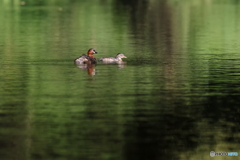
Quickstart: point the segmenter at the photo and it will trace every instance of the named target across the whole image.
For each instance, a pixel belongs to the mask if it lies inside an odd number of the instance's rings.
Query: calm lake
[[[161,160],[187,160],[227,159],[231,157],[210,157],[210,152],[240,152],[240,23],[240,1],[232,0],[104,0],[83,0],[79,1],[69,0],[5,0],[0,2],[0,154],[1,160]],[[106,64],[100,63],[90,66],[78,66],[73,63],[74,59],[87,52],[88,48],[95,48],[98,53],[95,58],[114,56],[118,53],[124,53],[127,57],[124,64]],[[230,159],[240,159],[239,156]]]

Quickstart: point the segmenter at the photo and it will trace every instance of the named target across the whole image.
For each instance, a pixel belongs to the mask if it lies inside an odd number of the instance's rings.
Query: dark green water
[[[240,152],[240,107],[240,26],[240,4],[233,0],[192,1],[188,0],[179,1],[175,0],[148,1],[104,0],[72,1],[68,0],[16,1],[0,1],[0,154],[1,160],[123,160],[193,159],[200,160],[213,159],[209,155],[210,151],[221,152]],[[93,47],[98,51],[97,58],[115,55],[120,52],[127,56],[126,65],[108,65],[100,63],[88,69],[74,65],[73,60],[83,54]],[[213,157],[217,159],[228,159],[231,157]]]

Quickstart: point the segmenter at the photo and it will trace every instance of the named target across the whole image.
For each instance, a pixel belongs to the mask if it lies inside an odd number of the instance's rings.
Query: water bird
[[[100,61],[105,62],[121,62],[122,60],[122,58],[127,58],[123,53],[119,53],[115,56],[117,57],[104,57],[100,59]]]
[[[87,55],[84,54],[78,58],[74,60],[74,63],[79,65],[80,64],[96,64],[97,62],[96,57],[95,59],[94,54],[97,54],[97,52],[94,48],[90,48],[87,53]]]

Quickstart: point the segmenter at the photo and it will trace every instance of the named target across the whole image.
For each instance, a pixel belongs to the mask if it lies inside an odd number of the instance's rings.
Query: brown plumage
[[[93,64],[97,63],[97,61],[95,57],[93,57],[95,56],[93,55],[97,53],[95,49],[91,48],[90,48],[87,53],[88,55],[83,54],[83,55],[76,59],[74,61],[75,64]]]

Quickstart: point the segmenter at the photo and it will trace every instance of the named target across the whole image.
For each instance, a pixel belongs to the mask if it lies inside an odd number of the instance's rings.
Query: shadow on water
[[[171,56],[173,52],[177,52],[174,49],[174,42],[173,38],[174,32],[172,25],[173,25],[172,8],[167,1],[160,1],[154,5],[147,0],[139,1],[141,0],[135,1],[122,1],[118,0],[120,1],[115,1],[114,9],[114,13],[118,16],[120,15],[124,16],[127,12],[130,17],[128,20],[130,27],[130,37],[133,41],[133,46],[136,50],[134,53],[134,62],[132,59],[132,63],[137,64],[145,64],[162,63],[159,61],[163,58],[168,59],[167,63],[171,63]]]
[[[173,95],[169,95],[170,98],[167,100],[160,96],[162,91],[158,88],[155,88],[148,98],[145,99],[140,96],[135,98],[133,112],[131,116],[133,117],[132,121],[128,121],[125,125],[126,129],[124,133],[125,137],[125,142],[124,149],[125,159],[159,159],[159,157],[167,159],[178,159],[179,153],[196,148],[198,143],[196,140],[199,135],[195,125],[197,121],[197,118],[182,115],[181,111],[184,115],[186,108],[190,112],[197,109],[190,109],[187,107],[183,107],[185,103],[181,103],[185,99],[180,99]],[[155,58],[161,58],[164,50],[164,55],[170,57],[167,63],[171,63],[172,45],[173,47],[171,36],[173,34],[171,28],[171,9],[165,1],[161,1],[155,7],[159,9],[150,8],[149,1],[115,1],[115,14],[123,14],[127,11],[130,15],[129,22],[131,26],[131,33],[135,43],[134,45],[137,50],[141,50],[143,52],[136,52],[134,56],[136,58],[136,62],[131,62],[135,64],[157,64],[160,62]],[[142,87],[136,87],[136,95],[141,94],[141,90],[137,89]],[[150,53],[149,57],[145,61],[144,59],[146,53]],[[141,79],[136,79],[136,84],[141,84]],[[152,77],[152,82],[157,83],[155,79],[157,77]],[[139,75],[135,75],[135,77],[139,77]],[[146,48],[147,45],[150,48]]]
[[[232,90],[233,85],[238,87],[238,83],[227,86],[223,83],[213,84],[210,81],[207,86],[202,86],[207,89],[207,96],[200,94],[196,97],[192,95],[188,97],[192,100],[187,100],[186,97],[179,98],[179,93],[172,92],[173,96],[167,96],[172,103],[163,104],[164,99],[152,98],[144,100],[140,97],[135,99],[135,107],[133,113],[134,120],[126,124],[127,128],[125,134],[126,137],[125,152],[127,159],[154,159],[158,159],[158,157],[171,158],[179,158],[180,152],[186,152],[190,150],[196,150],[200,146],[206,144],[212,144],[217,145],[217,139],[212,135],[199,134],[199,130],[197,126],[201,123],[208,123],[209,125],[229,127],[228,122],[233,126],[222,130],[223,133],[227,131],[230,135],[225,137],[224,143],[232,142],[235,143],[239,142],[239,138],[231,136],[236,135],[239,131],[239,127],[235,127],[239,113],[236,108],[239,104],[237,98],[234,94],[240,95],[238,89]],[[131,26],[131,37],[135,42],[134,47],[144,52],[136,52],[134,56],[136,59],[136,63],[149,64],[151,63],[156,64],[160,62],[155,59],[151,61],[146,57],[146,53],[152,52],[148,56],[156,58],[163,58],[167,61],[166,65],[161,66],[168,70],[174,62],[174,58],[172,54],[178,54],[179,43],[174,32],[173,14],[172,8],[167,1],[161,1],[154,6],[149,4],[148,1],[116,1],[115,6],[116,14],[123,14],[127,11],[130,15],[129,22]],[[169,108],[178,108],[173,112],[169,113],[162,110],[155,110],[153,108]],[[225,88],[222,90],[217,90],[211,91],[211,89],[220,86]],[[162,91],[157,89],[153,95],[160,95]],[[219,96],[215,93],[227,93],[229,94]],[[223,114],[231,110],[235,113],[232,114]],[[149,111],[144,106],[154,107]],[[208,121],[200,123],[199,118]],[[200,136],[204,135],[205,138],[202,142]],[[210,74],[209,78],[211,79],[215,76]],[[229,85],[229,81],[225,79],[225,83]],[[186,114],[185,109],[191,112]],[[140,79],[135,81],[140,84]],[[179,115],[181,108],[183,113]],[[152,82],[155,82],[153,78]]]

